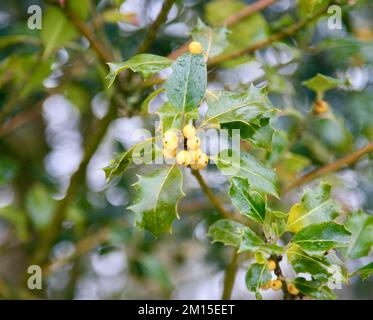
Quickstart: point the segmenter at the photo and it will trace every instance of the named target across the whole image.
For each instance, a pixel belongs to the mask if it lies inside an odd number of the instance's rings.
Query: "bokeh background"
[[[136,179],[136,174],[148,169],[133,167],[121,178],[107,185],[103,169],[117,153],[127,149],[136,142],[131,133],[138,128],[154,129],[155,115],[144,115],[140,109],[141,102],[156,86],[142,85],[142,80],[133,75],[132,82],[125,85],[114,107],[105,77],[108,71],[88,37],[92,34],[100,47],[113,61],[121,62],[135,54],[146,32],[160,12],[163,0],[72,0],[68,1],[2,0],[0,4],[0,297],[15,299],[41,298],[62,299],[219,299],[222,293],[224,270],[232,253],[228,247],[211,243],[206,234],[208,226],[219,217],[200,189],[193,177],[186,172],[184,190],[187,195],[179,205],[181,219],[173,224],[173,234],[154,239],[150,233],[133,228],[133,214],[125,209],[137,195],[131,186]],[[272,103],[282,111],[273,124],[278,130],[274,137],[274,151],[265,159],[276,167],[283,185],[287,185],[302,173],[331,162],[367,144],[373,137],[373,2],[367,1],[350,1],[343,7],[342,30],[331,30],[327,24],[327,17],[320,18],[291,37],[209,71],[209,88],[246,89],[251,82],[260,87],[267,86]],[[161,55],[168,55],[187,41],[199,18],[211,26],[221,25],[225,19],[256,1],[220,0],[209,1],[188,0],[175,2],[149,51]],[[301,19],[307,10],[307,1],[280,0],[228,28],[229,50],[244,48]],[[361,208],[373,214],[373,175],[372,156],[366,156],[354,165],[322,178],[333,184],[333,198],[349,213]],[[331,107],[327,116],[314,116],[311,111],[316,96],[301,83],[319,72],[340,79],[349,79],[351,84],[328,92],[324,98]],[[47,252],[47,259],[43,265],[43,290],[29,291],[26,286],[27,268],[41,249]],[[373,283],[370,279],[363,283],[355,276],[349,285],[335,291],[341,299],[373,299]],[[202,174],[228,208],[233,207],[226,195],[227,179],[210,166]],[[244,280],[246,261],[241,261],[232,297],[238,299],[255,299],[246,289]],[[32,30],[27,26],[30,5],[39,5],[42,10],[42,30]],[[287,211],[301,196],[303,186],[285,195],[281,201],[271,205]],[[60,215],[60,227],[50,247],[44,248],[56,215]],[[351,272],[372,260],[365,258],[348,263]],[[281,293],[265,292],[263,298],[281,299]],[[154,110],[163,102],[161,95],[151,103]],[[70,185],[69,201],[63,200]],[[168,75],[167,69],[160,76]]]

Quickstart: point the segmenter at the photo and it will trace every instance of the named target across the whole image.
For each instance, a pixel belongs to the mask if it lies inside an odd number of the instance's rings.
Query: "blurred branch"
[[[266,47],[269,45],[286,37],[293,35],[306,26],[311,22],[326,13],[329,3],[328,6],[325,6],[321,9],[301,20],[291,26],[284,29],[270,36],[266,39],[258,42],[246,48],[228,53],[219,55],[209,60],[208,64],[210,67],[235,58],[241,57],[241,56],[255,52],[255,51]]]
[[[229,219],[234,220],[243,224],[247,225],[248,223],[247,219],[242,216],[238,214],[233,213],[233,214],[229,211],[225,209],[223,205],[219,200],[213,193],[203,178],[198,170],[191,170],[192,175],[196,178],[202,190],[211,202],[220,215],[226,219]]]
[[[248,5],[237,13],[232,15],[225,20],[222,24],[222,26],[230,27],[239,22],[243,19],[248,17],[253,14],[269,6],[278,0],[260,0]],[[168,58],[175,60],[177,57],[184,53],[188,51],[188,46],[190,42],[189,41],[168,55]]]
[[[336,171],[347,165],[353,164],[359,160],[362,156],[373,152],[373,142],[372,142],[360,149],[359,149],[344,157],[334,162],[314,170],[306,174],[295,181],[289,186],[285,189],[285,193],[297,187],[317,178],[325,174]]]
[[[224,284],[222,296],[222,300],[230,300],[234,285],[237,271],[238,267],[237,262],[238,258],[238,254],[236,250],[234,250],[230,263],[227,266],[225,272],[224,280]]]
[[[160,12],[153,24],[149,27],[144,39],[137,52],[138,54],[143,53],[149,50],[151,47],[156,38],[157,34],[158,31],[163,24],[166,20],[169,12],[174,4],[175,0],[165,0],[163,4]]]
[[[49,276],[58,269],[62,267],[75,259],[80,256],[92,250],[96,247],[100,245],[107,240],[110,234],[108,228],[104,228],[93,234],[92,234],[85,238],[79,241],[75,246],[75,250],[74,254],[66,258],[57,260],[47,265],[43,269],[44,274],[47,278]]]

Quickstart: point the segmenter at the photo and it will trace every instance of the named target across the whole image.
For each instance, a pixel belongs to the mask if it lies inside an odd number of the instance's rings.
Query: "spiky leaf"
[[[329,250],[333,248],[341,247],[345,247],[349,244],[350,238],[351,233],[346,230],[343,225],[338,224],[334,222],[323,222],[325,223],[309,225],[301,230],[293,237],[292,241],[301,247],[304,251],[325,251]]]
[[[254,292],[258,292],[261,286],[266,284],[267,283],[271,280],[271,273],[266,264],[252,263],[254,264],[251,264],[246,274],[245,280],[247,289],[250,291]],[[261,296],[257,296],[257,300],[261,298]]]
[[[321,282],[317,280],[312,280],[308,281],[301,277],[295,278],[292,282],[299,291],[306,296],[316,299],[321,300],[332,300],[336,299],[336,296],[332,290],[326,286]]]
[[[240,246],[242,234],[243,225],[237,222],[230,220],[222,219],[217,221],[211,225],[208,232],[208,236],[212,238],[212,242],[220,242],[226,244],[224,245],[229,245],[234,246],[238,248]]]
[[[136,191],[138,195],[137,202],[128,208],[135,213],[135,222],[136,226],[146,229],[153,233],[153,235],[157,237],[164,232],[171,232],[171,225],[174,219],[178,217],[177,208],[178,201],[184,196],[182,189],[183,176],[179,168],[175,165],[158,170],[147,176],[138,176],[138,181],[135,185]]]
[[[109,81],[109,87],[112,85],[117,75],[121,72],[128,68],[135,72],[141,73],[144,78],[146,78],[153,74],[157,73],[162,70],[170,66],[172,62],[167,58],[160,56],[152,54],[139,54],[128,60],[122,63],[107,63],[110,69],[107,78]]]
[[[290,211],[286,229],[288,231],[296,233],[305,227],[311,224],[316,224],[332,220],[338,216],[338,209],[337,207],[330,198],[331,185],[322,182],[316,189],[309,189],[305,191],[300,203],[293,205]]]
[[[250,186],[255,190],[262,192],[271,194],[278,197],[278,180],[276,174],[272,169],[268,168],[258,161],[252,156],[246,153],[240,153],[230,150],[224,150],[219,153],[215,161],[218,168],[224,175],[230,176],[234,176],[248,179]]]

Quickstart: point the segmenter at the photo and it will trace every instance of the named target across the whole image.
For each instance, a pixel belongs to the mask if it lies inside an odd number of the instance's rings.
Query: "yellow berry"
[[[196,130],[194,126],[192,125],[186,125],[183,129],[183,136],[184,134],[185,138],[190,139],[195,136]]]
[[[169,130],[165,132],[163,136],[163,142],[168,142],[177,141],[178,139],[177,134],[176,132],[172,130]]]
[[[289,293],[293,295],[297,295],[299,292],[299,291],[295,286],[294,284],[290,283],[287,285],[287,289]]]
[[[189,150],[189,151],[191,158],[191,164],[198,164],[199,158],[201,153],[202,153],[201,149],[197,149],[193,150]]]
[[[165,140],[164,139],[163,144],[164,149],[168,151],[169,152],[171,152],[177,149],[178,145],[178,141],[176,140]]]
[[[187,140],[187,145],[188,149],[195,150],[199,148],[200,144],[200,142],[201,142],[199,137],[198,136],[195,136],[191,137],[191,138]]]
[[[276,269],[276,264],[273,260],[269,260],[268,262],[268,266],[267,264],[269,270],[272,271]]]
[[[182,151],[180,151],[177,155],[176,160],[178,164],[184,166],[188,166],[191,162],[191,156],[189,152],[184,150]]]
[[[268,281],[267,283],[261,286],[261,289],[264,290],[268,290],[271,286],[271,281]]]
[[[275,291],[277,291],[281,289],[282,288],[282,284],[281,280],[277,280],[279,279],[270,281],[270,287]]]
[[[164,158],[168,159],[172,159],[175,158],[176,154],[176,149],[175,149],[171,151],[166,150],[168,149],[164,149],[163,152]]]
[[[329,106],[327,102],[323,100],[320,100],[315,102],[313,109],[314,114],[321,114],[329,111]]]
[[[201,152],[200,153],[198,159],[198,163],[203,169],[206,165],[207,166],[209,159],[207,155],[205,153]]]
[[[200,54],[202,51],[202,47],[201,43],[196,41],[192,41],[189,45],[189,49],[190,53],[195,54]]]

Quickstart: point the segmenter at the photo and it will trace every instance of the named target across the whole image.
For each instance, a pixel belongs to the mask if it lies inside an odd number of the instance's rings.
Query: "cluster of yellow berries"
[[[163,154],[166,159],[172,159],[176,157],[177,164],[181,165],[186,167],[190,165],[193,170],[197,170],[202,169],[206,167],[208,163],[208,157],[200,148],[201,143],[200,139],[196,134],[196,130],[194,126],[190,125],[186,125],[183,129],[183,137],[184,145],[186,144],[188,150],[183,150],[176,152],[179,145],[179,137],[176,131],[172,129],[164,133],[163,138]]]
[[[266,290],[271,289],[275,291],[277,291],[281,289],[282,287],[282,281],[279,279],[274,279],[276,280],[271,280],[265,284],[261,286],[261,289]],[[292,295],[296,295],[300,292],[299,291],[292,283],[288,283],[287,286],[287,291]],[[276,262],[272,260],[270,260],[267,262],[267,266],[270,271],[274,271],[276,268]]]

